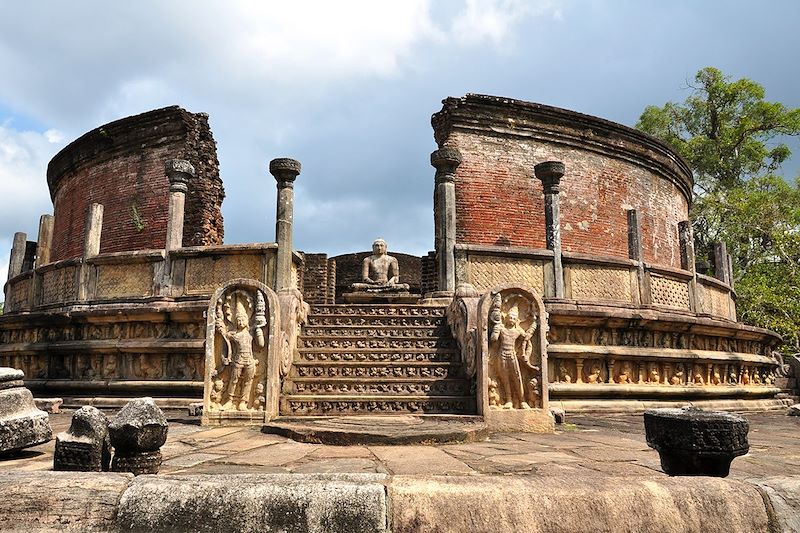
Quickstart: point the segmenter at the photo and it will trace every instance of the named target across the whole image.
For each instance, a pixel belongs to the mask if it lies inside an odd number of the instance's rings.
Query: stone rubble
[[[36,408],[32,394],[23,384],[24,373],[20,370],[6,367],[0,367],[0,453],[12,452],[47,442],[53,437],[47,413]]]

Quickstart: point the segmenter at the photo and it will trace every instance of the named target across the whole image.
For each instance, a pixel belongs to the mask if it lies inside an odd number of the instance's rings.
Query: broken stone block
[[[188,416],[193,417],[202,416],[203,412],[203,402],[193,402],[188,405]]]
[[[0,453],[8,453],[47,442],[53,437],[48,414],[36,408],[32,394],[23,384],[24,373],[20,370],[6,367],[0,367]]]
[[[166,441],[168,428],[168,423],[162,411],[155,403],[151,397],[133,399],[124,406],[109,425],[111,441],[115,451],[111,466],[112,471],[119,472],[130,472],[136,475],[147,473],[157,473],[162,459],[160,448]]]
[[[63,404],[63,398],[35,398],[34,401],[37,408],[48,413],[57,414],[61,412],[60,408]]]
[[[728,413],[702,410],[698,408],[686,407],[678,409],[656,409],[645,411],[644,417],[647,445],[658,451],[663,471],[671,476],[696,476],[701,475],[719,477],[725,477],[729,474],[730,464],[735,457],[746,454],[749,449],[747,437],[749,426],[747,421],[740,416]]]
[[[96,408],[89,406],[83,406],[75,412],[68,430],[57,435],[56,440],[54,458],[54,471],[108,471],[111,458],[111,443],[108,428],[108,418]]]
[[[795,404],[791,406],[790,406],[787,414],[790,416],[800,416],[800,404]]]

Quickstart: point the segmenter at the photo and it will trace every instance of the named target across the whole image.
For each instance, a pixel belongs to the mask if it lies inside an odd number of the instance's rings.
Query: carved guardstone
[[[73,415],[69,429],[65,432],[59,433],[56,438],[54,458],[54,471],[108,471],[111,459],[111,443],[108,428],[109,421],[105,415],[95,407],[85,406],[77,410]]]
[[[280,321],[276,314],[279,308],[277,297],[273,291],[257,281],[240,279],[231,281],[216,291],[210,302],[207,314],[206,361],[203,414],[203,424],[220,423],[224,420],[237,420],[247,423],[259,423],[265,421],[267,397],[278,392],[274,389],[267,393],[268,381],[276,383],[277,379],[268,380],[268,357],[277,357],[279,348],[270,346],[270,342],[275,342],[275,329]]]
[[[111,467],[112,471],[119,472],[130,472],[136,475],[157,473],[163,459],[159,448],[167,441],[168,423],[162,411],[150,397],[133,399],[123,407],[108,427],[112,445],[114,446],[114,456]]]
[[[12,452],[47,442],[53,437],[47,413],[36,408],[31,392],[23,384],[24,373],[20,370],[6,367],[0,367],[0,453]]]
[[[547,391],[547,358],[546,351],[547,315],[540,297],[529,288],[513,284],[498,286],[483,296],[478,307],[479,319],[481,323],[481,360],[478,384],[480,412],[484,417],[491,431],[553,432],[554,428],[554,417],[549,411]]]
[[[730,464],[735,457],[746,454],[749,449],[747,437],[749,426],[745,419],[737,415],[687,407],[679,409],[656,409],[645,411],[644,416],[647,444],[658,451],[663,471],[671,476],[696,476],[700,475],[720,477],[725,477],[729,474]]]

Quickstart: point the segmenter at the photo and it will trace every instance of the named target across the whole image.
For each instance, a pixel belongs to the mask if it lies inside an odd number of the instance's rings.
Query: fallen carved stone
[[[109,471],[111,456],[111,444],[108,426],[108,418],[96,408],[89,406],[84,406],[77,410],[73,415],[70,427],[67,431],[58,434],[56,438],[54,458],[54,471]]]
[[[735,457],[746,454],[749,449],[747,437],[749,426],[745,419],[737,415],[687,407],[679,409],[656,409],[645,411],[644,418],[647,444],[659,452],[663,471],[671,476],[696,476],[701,475],[719,477],[725,477],[729,474],[730,464]]]
[[[32,394],[23,384],[24,373],[20,370],[6,367],[0,367],[0,453],[12,452],[47,442],[53,437],[47,413],[36,408]]]
[[[130,472],[136,475],[147,473],[157,474],[162,459],[160,448],[166,441],[168,429],[168,423],[162,411],[155,403],[151,397],[133,399],[124,406],[108,426],[112,444],[115,451],[111,467],[112,471],[119,472]]]

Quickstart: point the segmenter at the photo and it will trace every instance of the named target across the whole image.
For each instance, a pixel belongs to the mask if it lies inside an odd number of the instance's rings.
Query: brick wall
[[[421,256],[421,291],[423,295],[427,293],[437,291],[438,289],[438,275],[435,252],[431,251],[425,256]]]
[[[330,270],[327,254],[320,253],[314,254],[304,253],[305,260],[303,272],[303,284],[302,289],[304,300],[310,304],[322,304],[333,303],[332,295],[335,288],[335,281],[329,284],[329,278]]]
[[[542,183],[533,177],[534,165],[549,160],[563,161],[566,167],[560,193],[562,244],[563,251],[628,258],[626,210],[637,208],[641,222],[644,259],[652,264],[680,267],[680,248],[677,223],[688,218],[688,197],[691,186],[691,176],[684,162],[666,147],[630,128],[565,110],[510,100],[469,95],[463,99],[447,99],[443,110],[432,118],[438,145],[460,149],[463,160],[456,173],[457,243],[545,248],[545,226]]]
[[[208,123],[207,115],[190,113],[178,107],[169,107],[122,119],[92,130],[66,147],[53,158],[48,167],[47,177],[54,206],[54,229],[51,260],[55,261],[82,255],[85,218],[90,203],[101,203],[104,207],[103,229],[101,236],[101,253],[164,247],[168,212],[168,182],[164,170],[164,162],[171,158],[187,158],[196,168],[196,176],[189,186],[185,211],[184,246],[222,244],[224,231],[220,208],[224,195],[214,141]]]

